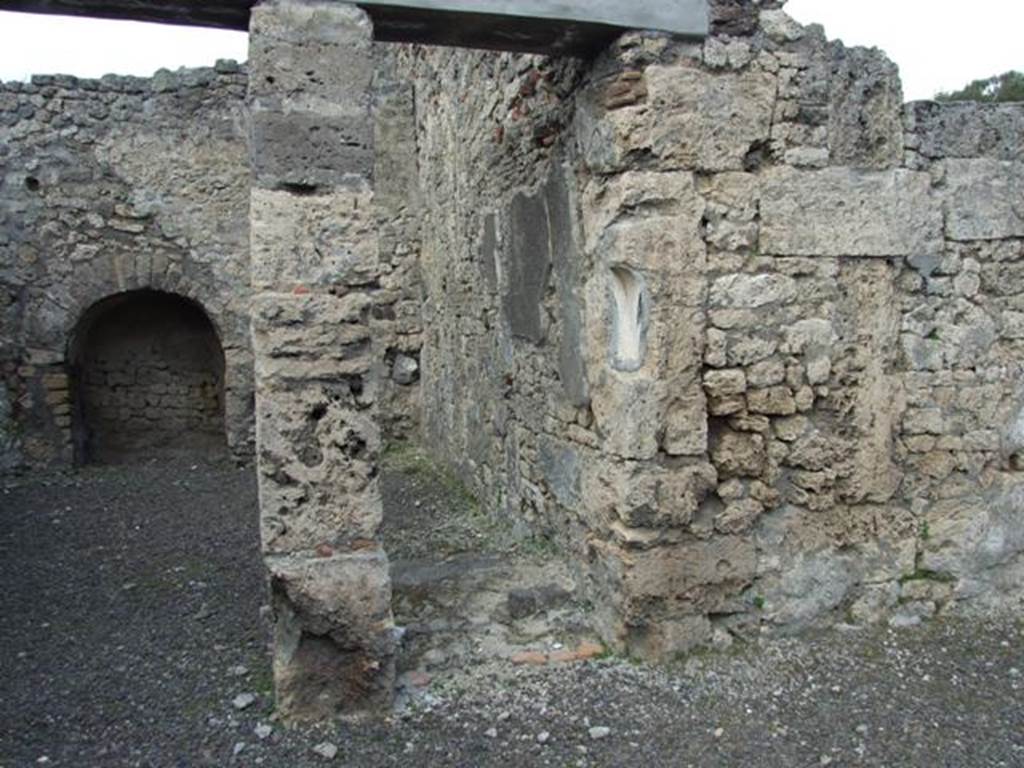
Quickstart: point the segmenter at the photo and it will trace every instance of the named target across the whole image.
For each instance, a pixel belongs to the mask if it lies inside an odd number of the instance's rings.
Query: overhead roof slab
[[[560,55],[587,55],[600,49],[624,29],[650,29],[694,39],[707,35],[709,22],[708,0],[362,0],[358,2],[373,18],[376,38],[383,41],[447,45]],[[250,11],[256,0],[213,0],[199,3],[182,0],[0,0],[0,10],[87,16],[247,30]]]

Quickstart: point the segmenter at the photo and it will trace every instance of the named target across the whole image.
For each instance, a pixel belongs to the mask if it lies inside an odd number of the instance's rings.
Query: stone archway
[[[211,320],[199,303],[172,293],[144,289],[123,292],[94,303],[80,318],[71,337],[68,352],[73,410],[72,431],[76,463],[121,461],[171,452],[205,455],[221,455],[226,447],[224,416],[225,357],[220,340]]]

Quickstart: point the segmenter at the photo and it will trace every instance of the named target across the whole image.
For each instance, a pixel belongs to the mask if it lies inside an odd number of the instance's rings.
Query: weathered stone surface
[[[371,52],[372,25],[365,13],[354,6],[322,3],[286,3],[258,5],[252,13],[250,40],[251,75],[249,93],[252,126],[251,157],[256,183],[263,188],[318,191],[352,187],[359,189],[374,175],[373,126],[370,113],[374,59]],[[343,80],[333,75],[338,71],[347,73]]]
[[[692,262],[703,250],[699,235],[699,227],[706,203],[697,192],[694,174],[687,172],[655,172],[630,170],[609,179],[589,185],[584,192],[582,215],[586,249],[589,254],[611,250],[613,259],[619,255],[609,248],[610,240],[621,242],[620,230],[636,226],[646,229],[657,222],[676,231],[668,242],[679,243],[680,249],[674,252],[665,248],[651,248],[653,238],[642,241],[637,247],[629,248],[621,260],[637,268],[681,274],[692,267]]]
[[[580,503],[581,483],[581,462],[579,454],[571,445],[548,438],[541,443],[540,459],[546,481],[555,499],[566,508],[574,508]]]
[[[289,719],[304,720],[384,709],[393,696],[394,646],[390,608],[390,574],[377,540],[382,517],[378,462],[380,447],[377,392],[383,366],[371,339],[375,298],[358,288],[380,289],[378,225],[371,204],[375,130],[370,118],[370,23],[355,6],[283,2],[260,6],[254,18],[251,46],[254,79],[249,92],[254,125],[251,148],[255,187],[252,209],[253,283],[262,291],[252,302],[253,343],[256,362],[257,447],[262,543],[271,575],[275,646],[274,674],[280,711]],[[330,76],[332,65],[352,61],[358,65],[351,77]]]
[[[704,387],[709,396],[719,397],[745,394],[747,387],[746,376],[742,369],[726,369],[722,370],[709,370],[704,373]]]
[[[21,463],[20,447],[15,428],[11,406],[6,386],[0,383],[0,472],[5,472],[13,469]]]
[[[760,12],[759,20],[761,28],[768,37],[778,43],[793,42],[802,38],[804,34],[804,28],[791,17],[783,9],[765,9]]]
[[[363,553],[321,557],[277,556],[267,559],[274,616],[274,675],[278,711],[289,721],[325,720],[341,715],[357,714],[375,710],[384,713],[390,705],[395,672],[390,580],[387,557],[377,550]]]
[[[744,170],[744,159],[758,143],[767,142],[775,94],[775,79],[767,73],[711,74],[698,68],[654,65],[644,72],[648,95],[645,103],[608,112],[597,106],[581,115],[578,129],[586,163],[593,171],[606,172],[629,169],[630,157],[642,152],[650,153],[660,168],[708,171]]]
[[[704,216],[705,226],[705,239],[709,245],[725,251],[737,251],[754,248],[757,244],[759,229],[759,201],[760,187],[758,178],[755,174],[727,172],[712,176],[701,191],[708,197]]]
[[[758,477],[765,467],[766,456],[763,437],[758,434],[738,432],[726,430],[712,436],[710,442],[710,452],[713,462],[723,478],[738,476]]]
[[[260,383],[257,433],[263,549],[268,553],[283,553],[311,550],[322,544],[344,551],[359,542],[375,540],[382,516],[376,464],[380,447],[379,432],[371,411],[361,402],[357,383],[340,377],[332,381],[294,385],[281,389],[270,383]]]
[[[714,526],[716,531],[727,534],[740,534],[750,529],[756,519],[764,511],[764,506],[758,501],[754,499],[741,499],[729,504],[715,519]]]
[[[756,556],[753,543],[740,537],[723,536],[707,542],[694,542],[683,547],[661,548],[622,556],[625,569],[623,575],[623,593],[627,601],[638,606],[648,600],[673,602],[677,611],[680,602],[692,609],[702,608],[714,610],[722,596],[721,587],[741,587],[751,580],[755,571]]]
[[[987,240],[1016,237],[1024,237],[1024,163],[986,159],[948,160],[944,163],[946,188],[944,205],[947,235],[954,240]]]
[[[630,627],[624,644],[629,653],[637,658],[654,660],[677,657],[690,652],[699,647],[707,645],[712,636],[712,624],[703,614],[670,620],[666,619],[651,623],[639,628]]]
[[[680,528],[689,524],[698,510],[701,503],[717,482],[716,470],[705,461],[688,461],[668,472],[661,468],[656,469],[639,462],[592,462],[581,466],[581,499],[587,500],[589,509],[602,518],[617,519],[627,528],[638,529]]]
[[[909,103],[905,109],[905,124],[916,140],[916,151],[929,159],[982,157],[1002,161],[1024,161],[1024,147],[1019,140],[1024,130],[1024,114],[1017,105],[1009,104],[982,104],[974,102],[942,103],[927,101]]]
[[[289,294],[263,293],[256,296],[252,303],[252,328],[257,377],[264,381],[348,380],[358,382],[359,394],[370,400],[374,395],[369,375],[374,362],[368,318],[373,304],[371,296],[361,293],[351,293],[341,296],[314,294]]]
[[[975,599],[987,605],[1016,606],[1021,599],[1021,586],[1018,562],[1024,547],[1024,538],[1016,521],[1024,492],[1017,484],[1002,482],[984,495],[938,502],[927,511],[927,536],[920,559],[920,569],[940,579],[952,581],[956,599]]]
[[[253,8],[249,21],[251,73],[250,96],[257,106],[265,108],[271,105],[301,103],[322,105],[324,111],[350,110],[361,106],[366,128],[365,110],[369,108],[374,65],[371,49],[372,23],[364,12],[355,7],[314,0],[310,2],[262,3]],[[336,76],[340,72],[346,73],[343,78]]]
[[[252,115],[252,145],[253,169],[258,185],[268,189],[290,189],[315,191],[354,187],[359,188],[365,179],[373,175],[374,161],[372,146],[372,128],[367,115],[339,116],[317,112],[280,112],[257,108]]]
[[[703,394],[698,390],[678,398],[670,404],[665,419],[665,433],[662,442],[663,451],[672,456],[700,456],[706,453],[708,442],[707,403]]]
[[[761,225],[761,248],[767,254],[789,256],[905,256],[941,251],[941,213],[930,191],[929,175],[901,170],[889,172],[862,172],[839,168],[806,172],[783,168],[768,172],[762,186]]]
[[[419,370],[419,364],[416,359],[406,355],[398,354],[393,363],[391,377],[398,385],[407,386],[414,384],[418,380]]]
[[[254,288],[273,291],[291,291],[297,288],[325,289],[363,286],[376,281],[380,275],[379,256],[375,238],[371,236],[376,225],[373,213],[373,197],[368,188],[325,195],[295,195],[285,191],[274,191],[253,188],[251,204],[252,226],[252,282]]]
[[[646,378],[610,378],[599,385],[591,384],[594,395],[592,407],[596,424],[605,437],[604,449],[616,456],[631,459],[649,459],[656,455],[659,447],[658,438],[664,416],[664,405],[667,394],[662,383]]]
[[[797,290],[795,280],[784,275],[774,274],[744,275],[732,275],[720,278],[712,284],[710,296],[710,306],[752,309],[775,303],[784,303],[794,299]]]
[[[847,48],[839,42],[830,46],[830,99],[828,133],[831,164],[860,168],[883,169],[898,167],[903,162],[903,95],[897,66],[873,49]]]

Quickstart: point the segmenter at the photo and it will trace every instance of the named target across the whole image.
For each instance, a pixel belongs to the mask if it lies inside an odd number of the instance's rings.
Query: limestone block
[[[710,443],[710,452],[712,461],[723,478],[740,476],[757,477],[765,470],[767,456],[763,437],[756,433],[723,430],[711,436]]]
[[[289,189],[303,192],[328,190],[334,188],[361,188],[366,179],[372,178],[374,168],[373,131],[369,113],[352,115],[327,115],[315,112],[282,112],[254,107],[251,114],[252,130],[250,152],[257,185],[270,189]]]
[[[716,486],[718,479],[715,469],[705,461],[696,461],[668,469],[637,462],[590,461],[581,466],[582,496],[593,520],[619,521],[630,529],[655,529],[682,528],[689,524],[704,499]]]
[[[804,28],[782,9],[766,9],[761,10],[759,17],[761,28],[768,37],[778,43],[794,42],[801,39],[804,35]]]
[[[759,501],[752,499],[740,499],[728,504],[724,510],[715,517],[714,524],[715,530],[727,534],[739,534],[749,530],[759,515],[764,511],[764,507]]]
[[[902,163],[904,151],[903,102],[902,87],[897,66],[878,50],[859,47],[848,48],[840,44],[829,45],[830,58],[828,143],[831,164],[863,168],[884,169],[897,167]]]
[[[649,97],[645,102],[607,112],[598,104],[587,105],[580,113],[577,129],[586,164],[595,172],[606,173],[625,169],[638,153],[649,153],[660,168],[708,171],[743,170],[744,159],[753,148],[768,140],[776,90],[775,77],[760,70],[748,69],[738,73],[710,73],[699,68],[683,65],[652,65],[645,71]]]
[[[328,105],[358,105],[367,111],[374,68],[372,52],[372,24],[368,16],[354,5],[307,0],[257,4],[250,14],[249,85],[250,98],[263,103],[304,97]]]
[[[894,272],[890,263],[879,261],[855,261],[844,265],[839,279],[851,311],[850,318],[854,325],[850,332],[866,352],[862,370],[847,379],[851,406],[846,432],[850,437],[849,446],[852,456],[847,468],[848,475],[843,482],[843,498],[851,502],[871,501],[880,503],[888,501],[899,486],[903,474],[895,462],[893,444],[904,406],[903,392],[900,378],[889,373],[895,358],[900,319],[895,292]]]
[[[710,397],[721,397],[733,395],[741,395],[745,393],[747,388],[746,375],[742,369],[722,369],[718,370],[709,370],[704,373],[703,381],[705,390]]]
[[[749,173],[728,172],[711,176],[704,184],[701,191],[707,198],[705,217],[706,224],[705,235],[708,244],[725,251],[735,251],[754,248],[757,244],[759,229],[759,218],[760,187],[757,176]]]
[[[815,171],[800,171],[777,167],[766,174],[762,189],[761,249],[766,254],[784,256],[867,256],[888,257],[940,252],[942,230],[940,210],[930,191],[931,180],[928,174],[907,171],[869,172],[838,168]]]
[[[394,679],[394,629],[391,611],[391,588],[387,557],[377,549],[359,553],[318,557],[273,556],[266,559],[270,575],[271,605],[275,616],[273,665],[278,712],[288,721],[315,721],[374,709],[385,710],[390,704]]]
[[[942,435],[946,430],[946,423],[940,408],[911,408],[904,413],[902,427],[904,433],[912,435],[923,434]]]
[[[786,465],[803,469],[814,471],[824,470],[835,462],[838,457],[837,447],[833,440],[819,432],[816,431],[802,436],[794,441],[785,460]]]
[[[638,627],[630,626],[626,634],[625,649],[632,657],[653,661],[672,659],[706,645],[712,640],[712,625],[708,618],[702,614],[675,619],[661,619],[645,623]]]
[[[784,571],[776,584],[765,584],[766,610],[774,623],[798,628],[806,626],[839,606],[858,580],[856,564],[831,548],[820,552],[800,552],[786,560]]]
[[[418,381],[419,375],[419,363],[415,358],[402,354],[396,356],[392,366],[391,375],[392,380],[396,383],[403,386],[409,386]]]
[[[753,55],[749,43],[733,40],[728,40],[712,37],[706,40],[704,45],[703,56],[704,63],[709,67],[715,69],[741,69],[751,62]]]
[[[786,367],[779,358],[770,358],[751,365],[746,371],[746,378],[751,388],[765,388],[780,384],[786,380]]]
[[[677,398],[670,405],[666,416],[665,431],[662,446],[666,454],[674,456],[700,456],[707,452],[708,430],[705,396],[698,390],[691,395]]]
[[[1024,161],[1024,148],[1019,137],[1024,134],[1024,113],[1017,104],[982,104],[974,102],[944,103],[921,101],[908,104],[905,110],[905,124],[917,141],[917,152],[929,158],[988,158],[1006,161]]]
[[[728,396],[714,397],[709,398],[708,407],[709,414],[716,416],[727,416],[743,412],[746,408],[746,400],[744,395],[726,395]]]
[[[380,269],[372,191],[364,184],[362,188],[335,192],[327,195],[297,195],[284,191],[275,191],[253,188],[251,196],[251,234],[252,282],[256,289],[290,291],[297,287],[326,290],[333,288],[367,285],[379,277]]]
[[[770,357],[777,351],[779,344],[775,338],[765,338],[753,335],[741,335],[729,334],[726,359],[730,366],[748,366]]]
[[[681,608],[693,611],[711,611],[720,606],[725,598],[737,594],[752,580],[756,565],[756,552],[753,542],[739,536],[718,536],[712,539],[643,551],[612,554],[621,558],[624,567],[622,577],[622,595],[627,605],[636,609],[645,608],[652,601],[667,601],[676,612]]]
[[[785,342],[782,346],[782,352],[786,354],[805,354],[810,355],[820,351],[827,352],[836,341],[836,331],[828,320],[820,317],[807,317],[782,330]]]
[[[1010,162],[979,158],[949,160],[944,163],[946,184],[944,203],[947,236],[954,240],[965,241],[1024,237],[1024,162]]]
[[[762,389],[750,390],[746,394],[748,410],[753,413],[782,416],[793,415],[797,410],[797,405],[792,390],[786,386],[775,386]]]
[[[585,188],[582,202],[584,241],[587,253],[594,254],[607,251],[606,240],[611,237],[622,243],[625,239],[618,235],[618,230],[631,224],[645,230],[651,227],[673,230],[675,249],[645,247],[650,243],[657,244],[654,231],[645,231],[646,242],[640,242],[629,250],[634,260],[618,255],[608,260],[619,260],[645,271],[665,271],[675,274],[692,268],[691,260],[704,252],[700,234],[700,226],[705,207],[704,201],[697,191],[693,174],[688,172],[657,172],[628,170],[607,180],[594,178]]]
[[[377,471],[380,437],[373,410],[362,405],[352,383],[342,378],[281,385],[265,381],[257,390],[257,447],[263,548],[268,554],[308,551],[324,546],[344,552],[376,538],[382,515]]]
[[[706,335],[706,340],[704,356],[704,361],[706,365],[717,368],[721,368],[727,365],[727,334],[718,328],[708,328]]]
[[[318,379],[359,381],[361,399],[372,397],[371,384],[368,374],[374,361],[368,319],[373,303],[371,296],[360,293],[350,293],[340,296],[326,294],[288,294],[269,293],[256,296],[252,302],[252,334],[257,381]]]
[[[972,589],[972,582],[997,581],[1000,572],[1009,570],[1024,549],[1024,532],[1019,524],[1019,511],[1024,500],[1024,489],[1013,476],[1006,476],[983,496],[937,501],[927,509],[928,537],[921,544],[919,568],[962,580],[957,586],[957,593]]]
[[[659,452],[658,435],[662,428],[665,411],[666,392],[664,382],[644,378],[622,377],[612,374],[599,385],[592,385],[593,398],[592,405],[597,427],[604,438],[604,449],[615,455],[631,459],[651,459]]]
[[[785,275],[769,273],[752,275],[746,274],[728,275],[717,279],[712,285],[710,295],[710,306],[752,309],[775,303],[785,303],[790,301],[797,295],[796,283],[794,279]]]

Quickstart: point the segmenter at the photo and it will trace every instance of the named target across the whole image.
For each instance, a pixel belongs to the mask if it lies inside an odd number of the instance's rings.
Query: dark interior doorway
[[[84,313],[72,337],[69,350],[74,406],[73,430],[77,463],[117,463],[169,453],[194,453],[206,456],[225,452],[224,411],[224,354],[214,326],[199,304],[177,295],[149,289],[120,293],[94,305]]]

